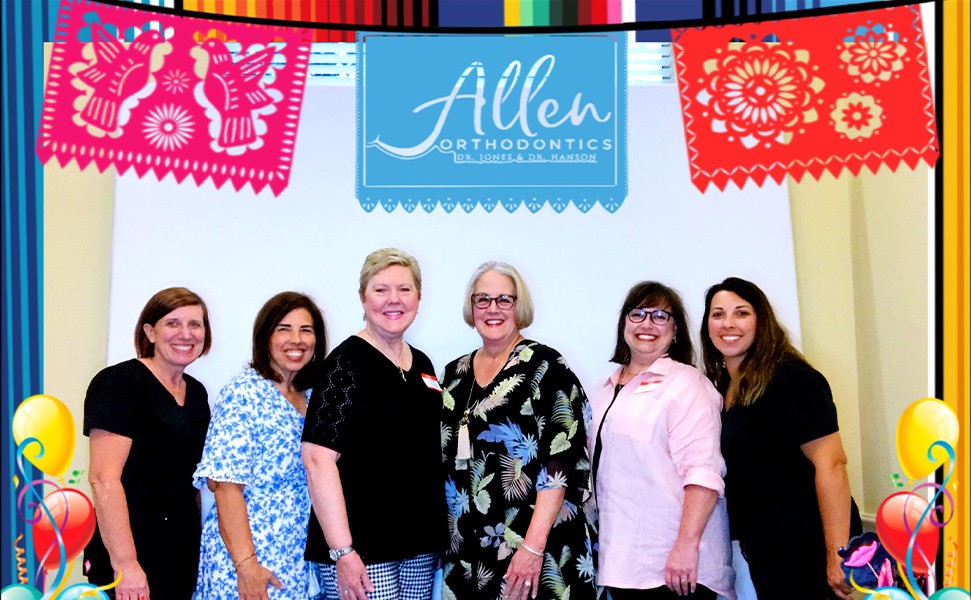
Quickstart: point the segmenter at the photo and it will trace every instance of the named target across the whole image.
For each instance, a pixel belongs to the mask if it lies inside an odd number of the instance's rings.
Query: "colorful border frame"
[[[53,39],[56,0],[0,0],[3,20],[3,144],[2,257],[0,321],[0,392],[3,440],[2,476],[12,486],[14,455],[10,424],[15,409],[26,397],[43,392],[43,171],[34,150],[38,110],[43,98],[43,42]],[[970,454],[967,430],[971,381],[969,320],[971,313],[969,286],[969,228],[967,222],[971,209],[968,162],[969,155],[968,32],[969,1],[965,0],[937,0],[935,30],[938,122],[944,158],[935,173],[936,269],[936,303],[937,395],[954,408],[965,431],[959,442],[958,456],[966,457]],[[968,460],[961,460],[955,487],[957,491],[954,518],[946,529],[939,560],[954,552],[953,577],[945,583],[968,588],[969,502],[965,488],[970,481]],[[3,533],[0,537],[0,588],[18,580],[15,543],[24,548],[30,537],[13,504],[13,494],[0,494]],[[632,23],[554,29],[558,30],[651,29],[704,24],[684,21],[648,25]],[[788,18],[895,4],[899,2],[875,2],[816,11],[777,13]],[[24,556],[24,566],[30,573],[36,569],[35,558]],[[349,30],[354,27],[336,25],[335,29]],[[535,26],[532,31],[554,31]],[[752,15],[734,20],[755,20]]]

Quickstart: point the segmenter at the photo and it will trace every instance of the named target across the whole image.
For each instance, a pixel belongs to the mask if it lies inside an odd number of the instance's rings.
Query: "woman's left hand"
[[[852,589],[846,580],[845,574],[842,569],[840,559],[828,560],[827,571],[827,577],[828,583],[835,596],[843,600],[851,600],[852,596]]]
[[[699,552],[697,547],[693,548],[678,541],[674,545],[666,561],[664,574],[666,586],[678,595],[687,595],[695,591],[697,583],[697,569]]]
[[[503,579],[502,591],[501,596],[504,600],[524,600],[536,598],[542,566],[542,557],[528,551],[521,546],[513,555]]]
[[[237,570],[237,585],[240,600],[268,600],[269,596],[268,589],[269,584],[281,590],[285,587],[272,571],[263,566],[255,559],[250,559],[239,563]]]

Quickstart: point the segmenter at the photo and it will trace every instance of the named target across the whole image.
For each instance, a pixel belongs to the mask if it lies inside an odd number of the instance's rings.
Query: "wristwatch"
[[[347,546],[342,548],[336,549],[329,549],[329,557],[331,560],[336,562],[339,558],[355,550],[352,546]]]

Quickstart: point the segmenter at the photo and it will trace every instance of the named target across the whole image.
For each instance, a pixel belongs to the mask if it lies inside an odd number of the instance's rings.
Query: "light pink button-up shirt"
[[[599,545],[598,584],[613,587],[635,589],[649,589],[664,586],[665,563],[677,537],[683,508],[685,485],[694,484],[717,491],[719,497],[702,535],[699,552],[698,583],[726,597],[734,598],[731,553],[723,479],[726,469],[720,450],[720,435],[722,399],[711,383],[696,368],[662,357],[628,383],[619,393],[608,413],[601,432],[602,452],[598,465],[595,486],[599,520]],[[619,368],[598,385],[588,388],[594,417],[588,438],[591,459],[594,455],[597,433],[611,404],[620,372]]]

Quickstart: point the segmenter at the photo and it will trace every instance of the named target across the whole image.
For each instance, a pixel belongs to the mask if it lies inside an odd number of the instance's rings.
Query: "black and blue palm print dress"
[[[586,427],[591,415],[588,401],[578,380],[561,355],[552,348],[525,339],[513,349],[501,371],[485,389],[478,387],[471,367],[473,354],[465,355],[446,366],[443,378],[442,446],[446,472],[446,499],[448,504],[450,541],[444,564],[444,600],[480,598],[492,600],[500,597],[503,576],[515,551],[519,548],[528,528],[539,491],[565,487],[565,499],[546,543],[537,599],[576,600],[595,597],[593,556],[590,529],[583,507],[588,494],[589,464],[586,448]],[[466,415],[472,457],[457,461],[460,421]]]

